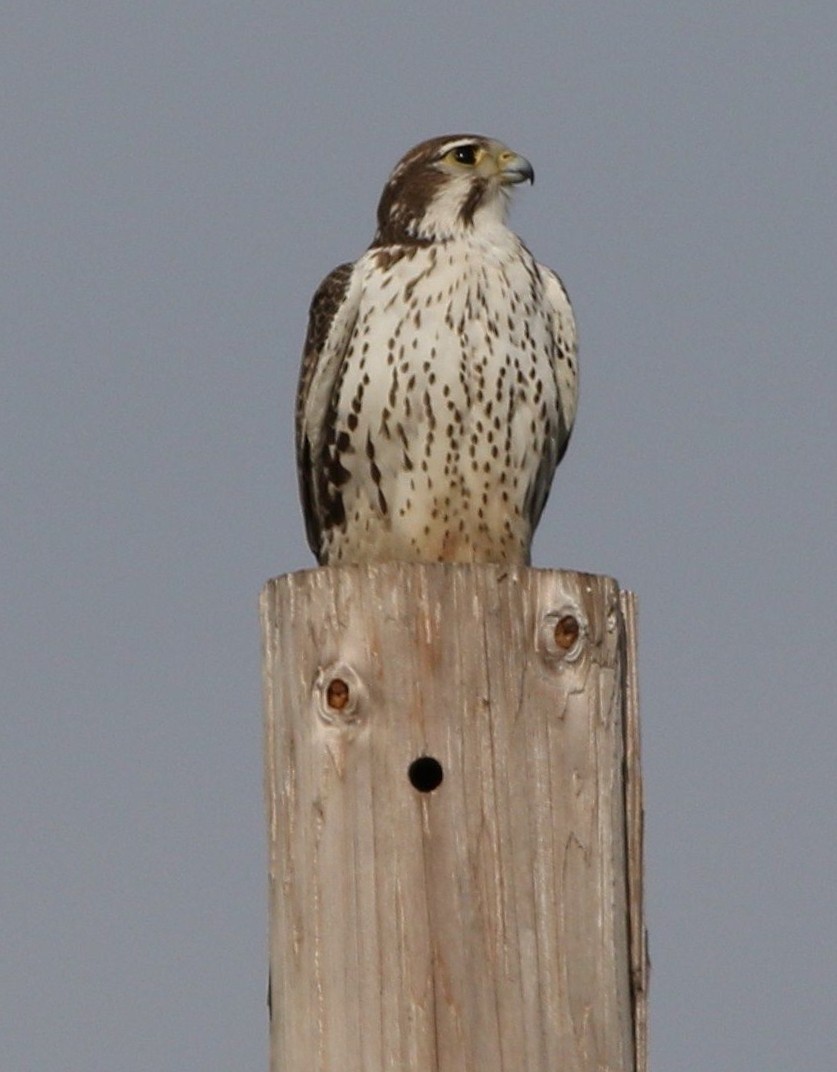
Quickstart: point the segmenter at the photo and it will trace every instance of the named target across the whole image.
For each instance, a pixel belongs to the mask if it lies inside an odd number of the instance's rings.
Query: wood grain
[[[522,568],[392,564],[313,570],[271,580],[262,592],[267,794],[270,860],[271,1067],[274,1072],[557,1072],[644,1072],[646,971],[642,892],[642,816],[632,602],[609,577]],[[433,757],[444,779],[429,793],[413,787],[408,772],[418,757]],[[566,621],[576,619],[578,638]]]

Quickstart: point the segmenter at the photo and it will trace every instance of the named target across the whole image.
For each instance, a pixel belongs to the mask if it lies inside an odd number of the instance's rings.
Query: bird
[[[308,542],[320,566],[391,562],[530,564],[532,538],[574,425],[578,387],[577,332],[569,296],[558,274],[538,262],[506,222],[511,188],[535,178],[530,161],[491,137],[465,134],[435,137],[410,148],[391,172],[379,200],[374,240],[357,260],[339,265],[322,281],[311,301],[296,399],[296,450],[301,498]]]

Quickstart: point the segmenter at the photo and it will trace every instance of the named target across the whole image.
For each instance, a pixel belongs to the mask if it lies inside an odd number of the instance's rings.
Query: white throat
[[[443,239],[460,237],[468,233],[477,233],[484,230],[493,231],[505,228],[508,208],[508,191],[501,187],[490,193],[479,206],[471,220],[466,222],[461,218],[461,208],[468,195],[468,184],[463,180],[448,183],[434,198],[427,208],[422,219],[416,224],[416,237]]]

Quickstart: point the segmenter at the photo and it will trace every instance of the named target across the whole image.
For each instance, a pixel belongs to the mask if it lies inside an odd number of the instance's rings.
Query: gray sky
[[[651,1053],[654,1072],[824,1072],[837,1051],[837,740],[835,624],[837,241],[837,5],[832,1],[554,4],[313,4],[153,2],[7,4],[0,41],[3,109],[2,200],[2,719],[0,723],[0,1067],[4,1072],[264,1069],[266,914],[257,592],[267,577],[311,565],[297,502],[290,414],[308,301],[321,276],[369,242],[378,193],[391,166],[410,145],[430,135],[471,130],[497,136],[534,161],[538,184],[517,193],[512,222],[539,258],[562,273],[577,309],[583,348],[580,418],[536,539],[536,564],[609,573],[639,593],[651,976]]]

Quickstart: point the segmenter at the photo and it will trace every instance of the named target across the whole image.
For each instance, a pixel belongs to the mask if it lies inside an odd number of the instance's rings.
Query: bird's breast
[[[539,276],[530,258],[441,246],[425,249],[382,270],[370,270],[364,280],[359,313],[334,400],[334,446],[344,473],[348,524],[385,543],[378,557],[420,557],[448,560],[525,561],[532,528],[525,509],[528,489],[557,422],[557,391],[552,368],[552,333],[543,307]]]

